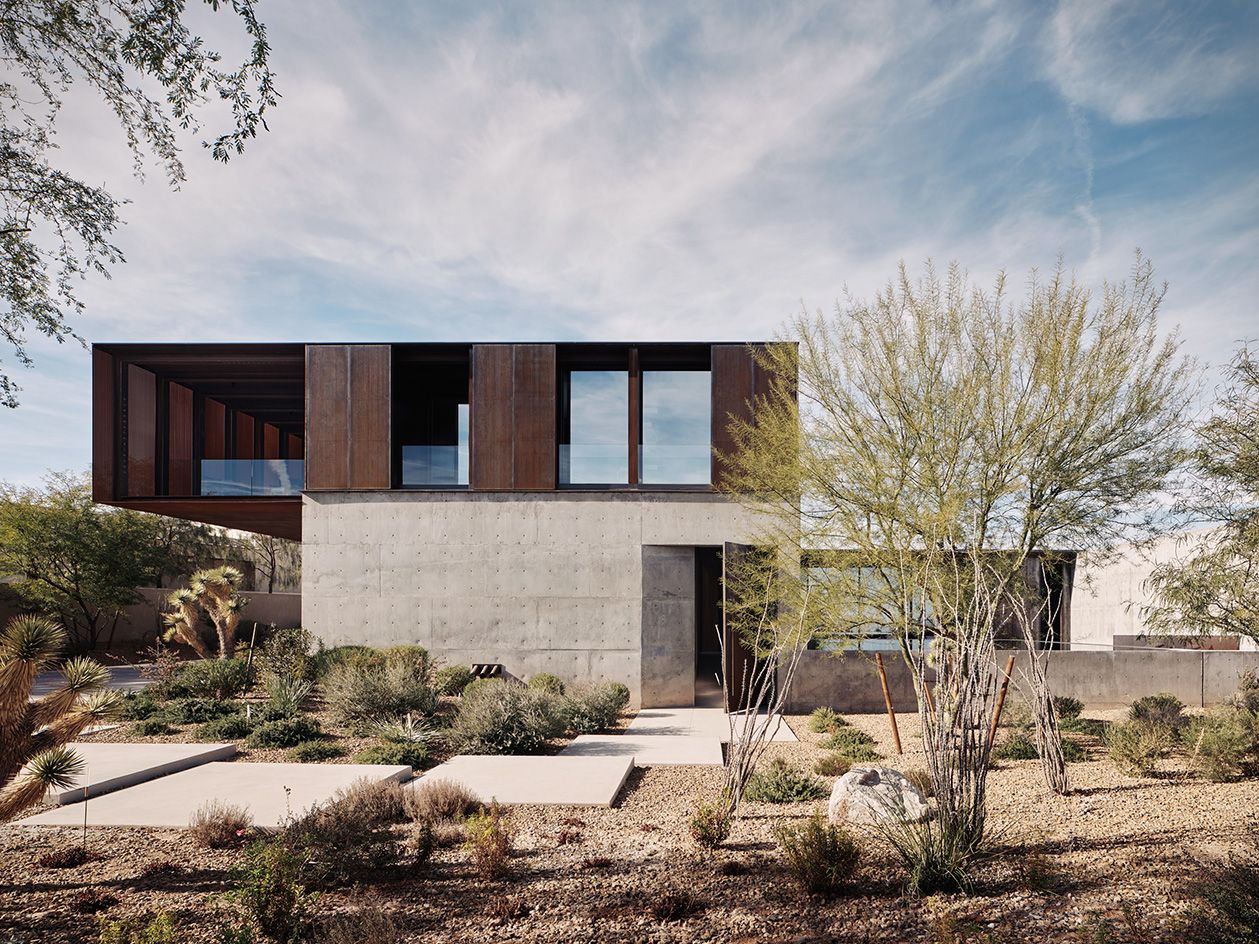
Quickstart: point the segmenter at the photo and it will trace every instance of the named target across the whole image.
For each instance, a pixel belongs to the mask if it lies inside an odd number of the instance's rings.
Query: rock
[[[836,780],[829,803],[828,818],[833,823],[849,822],[868,824],[893,816],[901,816],[910,821],[919,821],[928,817],[929,809],[925,799],[913,783],[896,770],[879,767],[855,767]]]

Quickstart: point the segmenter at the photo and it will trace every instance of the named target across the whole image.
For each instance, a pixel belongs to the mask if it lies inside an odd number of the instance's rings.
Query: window
[[[628,372],[624,370],[570,370],[565,376],[559,455],[559,480],[561,485],[585,484],[612,485],[628,484],[628,445],[629,393]]]
[[[438,488],[468,487],[469,481],[469,442],[470,414],[468,388],[469,374],[465,354],[445,363],[421,352],[404,351],[394,361],[394,480],[399,487]]]
[[[709,371],[691,370],[648,370],[642,372],[641,398],[642,402],[641,443],[639,451],[639,481],[644,484],[705,485],[711,482],[711,375]]]

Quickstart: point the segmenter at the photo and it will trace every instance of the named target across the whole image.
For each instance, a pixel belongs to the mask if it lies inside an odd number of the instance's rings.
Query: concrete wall
[[[621,681],[649,705],[674,696],[682,676],[660,668],[670,651],[682,659],[694,625],[678,625],[671,631],[660,607],[644,630],[644,546],[691,546],[745,540],[751,532],[747,511],[717,495],[696,493],[468,493],[416,492],[306,494],[303,505],[303,626],[327,643],[420,644],[449,662],[498,662],[520,677],[546,670],[579,682],[607,679]],[[664,564],[648,575],[651,603],[661,603],[681,586]],[[644,686],[642,655],[646,631],[652,653]]]
[[[1141,696],[1170,691],[1189,706],[1204,706],[1222,703],[1236,691],[1242,671],[1259,668],[1259,653],[1149,649],[1130,651],[1063,651],[1050,654],[1050,685],[1056,693],[1077,697],[1088,705],[1100,707],[1125,705]],[[848,712],[884,711],[884,701],[873,657],[867,654],[807,652],[798,670],[789,702],[789,711],[806,712],[822,704]],[[899,711],[916,711],[916,699],[909,671],[899,654],[884,655],[894,707]],[[1028,654],[1017,652],[1013,681],[1016,686],[1022,679]],[[998,661],[1003,670],[1008,652],[1000,652]]]
[[[694,704],[696,651],[696,590],[695,551],[693,546],[672,547],[651,545],[642,547],[642,575],[641,691],[644,705],[681,706]]]

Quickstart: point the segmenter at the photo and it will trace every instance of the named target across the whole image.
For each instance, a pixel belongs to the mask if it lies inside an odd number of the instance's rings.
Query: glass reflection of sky
[[[457,404],[457,444],[405,445],[401,447],[402,459],[402,486],[468,486],[469,479],[469,404]]]
[[[640,481],[646,484],[709,484],[711,477],[711,384],[709,371],[676,371],[644,370],[642,377],[642,447],[640,451]]]
[[[572,371],[570,375],[570,441],[560,448],[560,476],[562,484],[626,484],[628,480],[628,375],[626,371]]]

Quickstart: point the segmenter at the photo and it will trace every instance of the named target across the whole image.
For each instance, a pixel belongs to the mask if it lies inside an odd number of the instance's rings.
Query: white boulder
[[[916,822],[925,819],[930,812],[926,800],[914,784],[898,771],[880,767],[855,767],[836,780],[829,803],[828,814],[830,822],[870,824],[882,819],[894,817]]]

